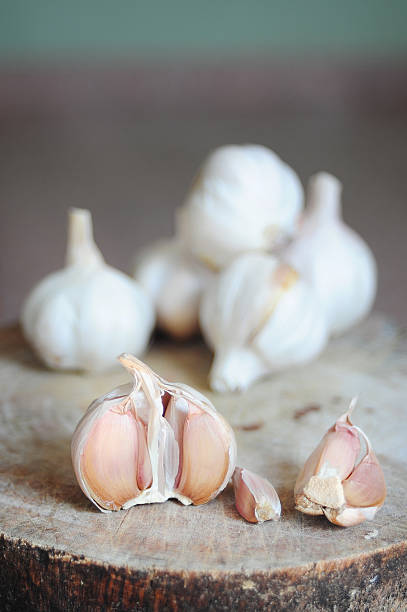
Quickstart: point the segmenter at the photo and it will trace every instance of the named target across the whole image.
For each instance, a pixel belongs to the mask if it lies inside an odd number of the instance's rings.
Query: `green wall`
[[[125,0],[108,1],[74,0],[0,0],[0,59],[6,60],[46,58],[50,60],[83,56],[103,59],[111,57],[184,57],[245,54],[290,54],[315,53],[335,55],[407,55],[407,0],[270,0],[224,1],[200,0],[152,0],[144,2]]]

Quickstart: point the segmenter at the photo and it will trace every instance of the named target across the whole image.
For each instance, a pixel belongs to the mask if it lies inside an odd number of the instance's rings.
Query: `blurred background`
[[[135,251],[153,239],[172,234],[174,210],[180,205],[197,168],[209,150],[222,144],[253,142],[269,146],[297,171],[305,185],[312,172],[328,170],[344,181],[344,219],[370,243],[379,263],[379,292],[376,307],[407,325],[407,147],[407,2],[403,0],[324,0],[197,2],[191,0],[153,1],[44,1],[1,0],[0,11],[0,323],[16,321],[23,298],[35,282],[64,263],[66,211],[69,206],[89,208],[93,214],[96,240],[109,263],[126,270]]]

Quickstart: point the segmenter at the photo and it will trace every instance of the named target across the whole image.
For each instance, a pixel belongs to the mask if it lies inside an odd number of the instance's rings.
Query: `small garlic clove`
[[[236,467],[233,477],[233,483],[235,495],[235,503],[239,514],[249,522],[254,523],[263,522],[267,520],[278,520],[281,514],[281,504],[278,496],[274,488],[269,481],[250,471],[244,468]]]
[[[378,508],[377,507],[365,508],[355,508],[346,506],[339,512],[336,510],[325,508],[323,512],[330,522],[339,526],[346,527],[355,526],[367,520],[371,520],[373,519]]]
[[[328,430],[318,446],[306,462],[297,479],[294,491],[296,508],[304,513],[313,515],[324,514],[332,523],[344,526],[355,525],[367,519],[371,519],[383,503],[386,495],[386,489],[382,470],[366,436],[361,429],[351,424],[350,415],[357,400],[353,400],[348,411],[338,419],[334,426]],[[364,440],[367,450],[361,461],[357,463],[360,450],[360,437]]]

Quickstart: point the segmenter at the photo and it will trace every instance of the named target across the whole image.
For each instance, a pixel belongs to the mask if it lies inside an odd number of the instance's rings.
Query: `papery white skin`
[[[103,505],[96,500],[91,483],[87,481],[83,473],[83,461],[87,442],[91,439],[93,429],[103,416],[112,411],[116,414],[122,410],[124,419],[128,411],[142,421],[146,429],[148,456],[151,463],[152,483],[146,489],[138,491],[120,506],[125,509],[135,505],[165,501],[170,498],[177,499],[186,505],[192,503],[205,503],[218,495],[225,487],[234,471],[236,460],[236,442],[232,428],[215,409],[209,400],[197,391],[186,385],[179,383],[171,383],[158,376],[145,364],[133,356],[124,354],[119,358],[122,363],[134,377],[134,385],[124,385],[94,401],[90,406],[74,432],[71,445],[72,459],[75,473],[79,484],[86,496],[102,511],[116,510],[120,508],[111,500],[105,500]],[[180,487],[184,478],[183,470],[189,468],[181,463],[183,442],[180,437],[182,428],[184,438],[187,433],[184,426],[185,420],[188,416],[188,404],[201,415],[210,416],[210,423],[215,435],[222,438],[225,444],[227,469],[220,484],[214,488],[208,483],[210,493],[204,501],[197,502],[181,492]],[[198,471],[202,461],[210,461],[210,445],[202,456],[198,454],[188,457],[188,461],[196,461]],[[172,414],[167,414],[170,401],[163,417],[163,397],[169,394],[174,402]],[[215,482],[219,481],[219,476],[214,469],[210,476]],[[196,447],[191,448],[193,452],[199,453],[199,435]],[[181,475],[177,488],[176,477],[181,465]],[[100,450],[101,461],[103,461],[103,446]],[[183,415],[183,403],[186,407],[186,411]],[[117,449],[118,456],[121,449]]]
[[[312,291],[287,264],[281,264],[274,256],[257,253],[251,253],[239,257],[212,281],[203,295],[200,311],[201,328],[206,340],[215,353],[210,375],[210,386],[217,391],[245,390],[258,378],[296,364],[307,362],[317,356],[325,347],[327,340],[327,330],[322,310]]]
[[[208,265],[216,269],[224,267],[237,255],[248,251],[267,250],[272,249],[294,233],[303,204],[303,190],[296,173],[273,152],[264,146],[256,145],[230,145],[218,148],[210,154],[204,163],[177,217],[177,228],[178,234],[191,253]]]
[[[235,497],[235,504],[238,511],[248,522],[257,523],[269,520],[278,520],[281,514],[281,504],[277,493],[272,485],[268,480],[245,468],[236,467],[233,477],[233,482]]]
[[[136,280],[150,296],[155,306],[158,327],[176,339],[185,339],[199,333],[199,306],[202,293],[213,273],[189,254],[179,242],[173,239],[159,241],[138,254],[134,262],[132,274]]]
[[[331,334],[340,334],[358,322],[370,312],[376,294],[377,282],[376,264],[372,252],[360,236],[345,224],[342,219],[341,202],[341,183],[332,175],[321,172],[310,178],[306,209],[297,236],[280,254],[281,258],[296,268],[313,287],[324,309]]]
[[[93,239],[91,214],[88,210],[71,209],[69,213],[68,241],[66,261],[66,267],[45,277],[30,293],[22,308],[21,321],[25,336],[43,362],[49,367],[57,369],[103,370],[117,365],[116,355],[127,350],[139,355],[145,350],[154,324],[154,310],[150,299],[142,288],[130,277],[106,264]]]
[[[379,508],[383,505],[386,495],[386,489],[383,472],[366,435],[360,428],[352,424],[350,417],[357,401],[354,397],[347,412],[341,416],[327,432],[305,463],[295,483],[294,494],[297,509],[306,514],[315,515],[325,515],[330,522],[343,527],[354,526],[366,520],[372,520]],[[359,461],[361,447],[360,441],[364,442],[366,448],[362,457]]]

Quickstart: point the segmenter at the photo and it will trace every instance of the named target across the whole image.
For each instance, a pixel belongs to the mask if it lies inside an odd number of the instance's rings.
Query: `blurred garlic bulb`
[[[139,254],[136,258],[133,269],[133,276],[150,296],[155,306],[158,326],[167,333],[177,339],[185,339],[199,332],[199,305],[203,289],[212,275],[211,271],[188,254],[176,240],[164,240],[156,243]]]
[[[317,356],[324,349],[327,339],[327,329],[321,308],[312,291],[299,277],[293,269],[270,255],[251,253],[239,257],[210,283],[203,296],[200,311],[200,322],[203,333],[210,347],[214,349],[215,355],[210,374],[210,386],[217,391],[245,390],[258,378],[292,365],[306,362]]]
[[[353,400],[348,411],[338,419],[334,425],[329,429],[317,447],[307,460],[297,479],[294,492],[297,509],[306,514],[315,515],[325,515],[330,522],[342,526],[352,526],[373,518],[377,510],[383,505],[386,495],[385,481],[381,467],[367,437],[362,430],[351,423],[350,415],[357,401]],[[365,443],[363,458],[358,461],[361,449],[360,439]]]
[[[178,234],[191,253],[211,267],[216,269],[221,268],[230,262],[235,256],[248,251],[269,250],[281,243],[284,239],[293,234],[303,205],[303,190],[296,173],[273,152],[267,148],[259,145],[222,146],[221,147],[212,152],[204,163],[182,207],[178,212]]]
[[[65,268],[46,277],[33,289],[23,305],[21,321],[25,336],[44,363],[51,368],[61,369],[102,370],[117,364],[116,356],[125,349],[140,354],[145,350],[154,324],[154,311],[150,300],[141,287],[131,278],[106,264],[93,239],[91,214],[88,210],[71,209],[69,215],[68,245]]]
[[[359,235],[344,224],[341,215],[341,183],[332,175],[321,172],[312,177],[309,184],[308,205],[297,237],[281,254],[282,259],[297,269],[301,274],[313,287],[324,308],[330,333],[339,334],[358,322],[370,311],[376,294],[377,278],[375,260],[369,248]]]
[[[73,465],[78,482],[85,495],[102,511],[126,509],[134,505],[165,501],[170,498],[176,498],[184,504],[203,504],[213,499],[227,484],[234,470],[236,458],[236,446],[233,430],[203,395],[186,385],[168,382],[158,376],[146,365],[131,355],[124,354],[118,359],[134,378],[134,384],[123,385],[93,402],[75,430],[71,445]]]

